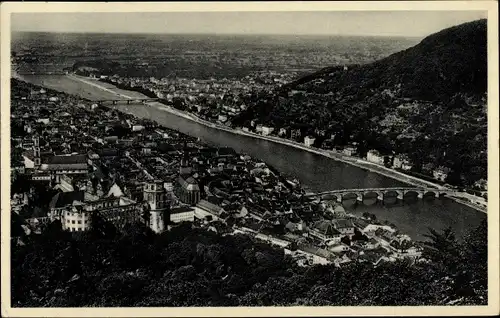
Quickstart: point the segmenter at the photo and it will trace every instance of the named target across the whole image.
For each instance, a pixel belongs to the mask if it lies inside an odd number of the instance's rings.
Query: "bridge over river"
[[[335,200],[338,202],[342,202],[347,197],[353,198],[356,197],[357,201],[363,201],[364,198],[376,198],[381,201],[383,201],[385,197],[398,197],[396,198],[402,200],[406,197],[416,197],[421,199],[427,196],[432,196],[438,198],[447,195],[457,195],[458,191],[429,188],[391,187],[393,188],[374,188],[352,189],[345,189],[328,191],[317,193],[309,193],[305,195],[305,197],[312,198],[320,198],[323,200]]]
[[[110,99],[92,100],[92,102],[94,102],[100,105],[111,104],[113,105],[124,104],[130,105],[131,104],[143,103],[161,100],[158,98],[130,98],[128,99]]]

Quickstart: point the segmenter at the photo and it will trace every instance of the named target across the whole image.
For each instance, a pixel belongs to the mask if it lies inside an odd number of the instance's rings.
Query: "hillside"
[[[450,183],[458,184],[470,184],[486,176],[486,113],[487,65],[486,20],[478,20],[446,29],[427,37],[415,46],[370,64],[328,67],[283,86],[276,93],[258,97],[250,97],[247,101],[250,106],[248,110],[233,120],[234,126],[248,126],[251,120],[277,128],[300,129],[302,134],[297,139],[302,141],[306,134],[316,136],[316,146],[326,148],[356,141],[361,155],[370,149],[378,149],[382,154],[397,153],[408,153],[415,164],[416,172],[429,172],[441,166],[452,170]],[[323,143],[334,134],[335,138],[328,141],[328,147]]]
[[[282,250],[239,234],[225,236],[184,224],[158,235],[141,224],[132,224],[121,234],[109,224],[102,228],[96,226],[86,233],[72,233],[61,231],[61,222],[54,222],[40,235],[31,235],[23,239],[24,245],[11,244],[12,264],[12,307],[133,307],[230,306],[303,306],[442,305],[483,305],[487,303],[487,270],[486,221],[471,232],[463,243],[458,242],[451,231],[430,232],[430,240],[424,255],[431,263],[422,262],[410,267],[408,262],[383,262],[375,267],[369,262],[353,262],[338,268],[334,265],[300,267]]]
[[[479,20],[443,30],[427,37],[415,46],[370,64],[350,66],[346,72],[341,67],[331,68],[326,68],[315,74],[298,80],[289,85],[287,89],[305,89],[312,92],[341,92],[355,94],[353,90],[390,89],[399,97],[433,101],[439,100],[446,101],[458,92],[476,95],[485,94],[487,87],[487,38],[486,20]],[[325,80],[319,86],[314,83],[318,80]]]

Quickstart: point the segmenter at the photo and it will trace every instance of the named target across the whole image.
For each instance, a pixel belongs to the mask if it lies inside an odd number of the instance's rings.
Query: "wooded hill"
[[[486,109],[487,75],[487,20],[478,20],[446,29],[427,37],[415,46],[369,64],[328,67],[283,86],[272,94],[250,96],[246,101],[250,108],[232,121],[234,126],[250,126],[251,120],[278,128],[301,129],[301,138],[309,134],[317,137],[316,146],[321,147],[324,140],[335,134],[333,145],[343,145],[355,141],[359,143],[359,152],[363,155],[368,149],[377,149],[383,154],[408,154],[413,161],[416,172],[429,172],[441,166],[451,169],[449,182],[458,185],[472,185],[475,181],[486,177],[487,142]]]

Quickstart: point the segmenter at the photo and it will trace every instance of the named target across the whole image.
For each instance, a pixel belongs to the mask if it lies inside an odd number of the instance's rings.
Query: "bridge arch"
[[[388,190],[384,192],[384,198],[389,197],[399,197],[401,195],[401,191],[393,190]]]
[[[342,201],[347,200],[352,200],[361,201],[363,200],[363,196],[361,192],[353,190],[355,191],[350,190],[352,191],[347,191],[341,194],[342,200]]]
[[[320,196],[322,201],[323,200],[327,201],[329,200],[333,200],[337,201],[339,196],[341,196],[341,194],[339,193],[325,193],[327,194],[323,194]]]
[[[322,200],[336,200],[337,202],[341,202],[345,200],[351,200],[356,199],[356,201],[362,201],[367,196],[373,198],[375,193],[378,200],[384,200],[387,196],[388,198],[396,196],[398,199],[402,200],[406,197],[412,197],[417,196],[417,198],[421,199],[425,196],[431,196],[438,197],[453,194],[453,191],[447,190],[442,190],[431,188],[418,188],[402,187],[398,188],[394,187],[395,188],[377,188],[355,189],[348,189],[328,191],[317,193],[312,193],[305,196],[310,198],[314,197]]]
[[[439,191],[437,190],[426,190],[424,193],[424,197],[428,197],[432,196],[438,198],[439,196]]]

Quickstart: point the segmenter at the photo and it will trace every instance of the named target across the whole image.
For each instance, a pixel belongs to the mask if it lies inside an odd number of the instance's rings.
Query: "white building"
[[[315,138],[310,136],[306,136],[304,139],[304,144],[309,147],[310,147],[314,144],[315,140]]]
[[[366,160],[370,162],[383,165],[384,163],[384,157],[376,150],[369,150],[367,154]]]
[[[177,207],[179,208],[175,208],[171,209],[170,214],[170,221],[174,223],[187,222],[193,222],[195,213],[193,208],[189,207]]]
[[[145,127],[141,125],[133,125],[132,127],[132,131],[140,131],[144,130]]]
[[[163,186],[163,182],[160,180],[154,180],[156,181],[145,183],[143,190],[144,196],[144,200],[148,203],[150,210],[150,226],[153,231],[157,233],[162,233],[165,229],[165,214],[169,203],[166,199],[165,190]]]
[[[219,121],[222,122],[226,122],[228,118],[227,117],[226,115],[219,115],[218,118]]]
[[[352,156],[356,154],[357,150],[356,147],[352,146],[349,146],[345,147],[342,151],[342,153],[348,156]]]
[[[271,134],[274,130],[274,128],[272,127],[263,126],[262,129],[262,135],[266,136]]]
[[[396,155],[394,158],[393,164],[393,168],[406,170],[410,170],[412,167],[412,165],[407,155],[402,154],[404,155]]]
[[[225,210],[221,207],[210,202],[205,200],[200,200],[195,207],[194,214],[196,218],[203,219],[208,216],[212,217],[213,220],[218,220],[220,216],[224,211]]]
[[[40,118],[35,121],[38,123],[42,123],[46,125],[50,123],[50,119],[48,118]]]
[[[91,218],[94,213],[98,213],[105,219],[113,223],[115,226],[120,227],[126,224],[139,221],[141,217],[142,205],[124,197],[116,197],[112,195],[101,199],[83,191],[75,191],[71,192],[60,192],[53,197],[49,205],[50,210],[49,215],[50,220],[60,220],[62,225],[63,230],[74,232],[80,232],[89,230],[91,226]]]

